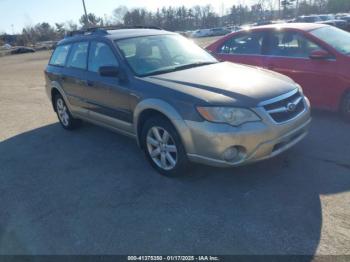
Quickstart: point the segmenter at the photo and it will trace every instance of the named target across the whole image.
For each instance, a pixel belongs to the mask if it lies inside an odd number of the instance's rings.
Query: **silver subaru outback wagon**
[[[58,44],[45,71],[47,92],[63,128],[71,130],[79,126],[82,120],[108,128],[134,138],[153,167],[163,175],[173,176],[182,173],[190,161],[220,167],[236,166],[274,157],[299,142],[306,136],[311,119],[309,101],[303,94],[301,87],[286,76],[256,67],[218,61],[208,53],[187,39],[177,34],[159,29],[123,29],[115,30],[96,28],[70,34]]]

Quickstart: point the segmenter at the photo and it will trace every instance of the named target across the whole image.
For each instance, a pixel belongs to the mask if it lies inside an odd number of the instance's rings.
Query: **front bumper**
[[[306,108],[301,114],[287,122],[279,124],[275,123],[261,107],[253,109],[262,118],[262,122],[247,123],[239,127],[235,127],[225,124],[212,123],[206,121],[202,122],[186,121],[189,131],[187,137],[183,138],[189,160],[191,161],[218,167],[226,167],[242,165],[270,158],[275,156],[283,152],[299,142],[306,136],[311,122],[309,102],[305,97]],[[225,160],[224,155],[225,150],[234,146],[242,149],[238,157],[231,161]]]

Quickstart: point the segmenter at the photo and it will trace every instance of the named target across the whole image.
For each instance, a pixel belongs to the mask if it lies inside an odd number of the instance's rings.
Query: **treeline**
[[[239,5],[234,5],[222,11],[220,16],[211,5],[201,6],[198,5],[190,8],[184,6],[176,7],[164,7],[152,12],[142,8],[137,8],[129,9],[123,6],[117,7],[109,17],[99,17],[92,13],[83,16],[79,19],[79,23],[71,22],[50,24],[45,22],[32,26],[25,27],[22,31],[22,34],[17,36],[15,41],[17,45],[26,45],[44,41],[57,40],[63,38],[66,32],[79,29],[83,27],[120,25],[127,26],[143,25],[148,26],[156,26],[173,31],[180,31],[193,30],[201,28],[209,28],[228,25],[239,25],[266,20],[271,20],[283,18],[291,18],[297,15],[302,15],[322,13],[350,12],[350,0],[280,0],[280,6],[275,6],[276,0],[256,0],[256,4],[251,6]],[[0,35],[0,40],[4,41],[4,37]]]
[[[350,12],[350,0],[281,0],[282,16],[287,17],[298,15],[323,14],[332,13],[334,14]]]
[[[171,7],[159,9],[155,12],[148,12],[143,9],[134,9],[126,12],[123,17],[123,24],[127,26],[138,25],[153,25],[168,29],[174,31],[192,30],[198,28],[206,28],[215,27],[220,24],[220,18],[211,5],[205,6],[197,6],[188,9],[184,6],[176,8]]]

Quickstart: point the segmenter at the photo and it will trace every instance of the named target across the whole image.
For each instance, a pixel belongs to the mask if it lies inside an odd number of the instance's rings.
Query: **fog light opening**
[[[231,146],[224,151],[223,155],[223,159],[228,162],[235,162],[241,160],[244,156],[245,150],[243,147],[239,146]]]

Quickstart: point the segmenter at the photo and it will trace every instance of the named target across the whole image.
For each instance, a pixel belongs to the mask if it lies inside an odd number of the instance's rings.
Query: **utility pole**
[[[299,14],[299,0],[296,0],[296,18]]]
[[[86,26],[88,27],[89,25],[89,21],[87,12],[85,2],[85,0],[82,0],[84,11],[87,24]]]
[[[224,17],[224,13],[225,9],[224,2],[222,2],[221,5],[221,12],[220,25],[223,26],[224,24],[224,19],[223,21]]]
[[[281,0],[278,0],[278,7],[279,5],[278,10],[278,14],[280,20],[281,18]]]

